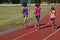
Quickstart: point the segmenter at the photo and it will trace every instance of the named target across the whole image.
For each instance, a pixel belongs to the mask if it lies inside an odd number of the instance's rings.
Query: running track
[[[60,40],[60,29],[57,29],[58,26],[60,26],[60,17],[59,19],[60,15],[60,11],[58,10],[60,10],[60,6],[56,6],[55,9],[56,7],[57,14],[56,19],[56,23],[55,28],[52,28],[50,22],[49,16],[47,15],[43,18],[42,18],[40,22],[40,26],[41,28],[39,30],[35,28],[34,27],[34,23],[30,25],[29,26],[29,27],[25,29],[26,28],[23,28],[19,29],[21,28],[13,30],[9,32],[7,32],[3,34],[0,35],[0,40]],[[43,25],[44,24],[46,25]]]

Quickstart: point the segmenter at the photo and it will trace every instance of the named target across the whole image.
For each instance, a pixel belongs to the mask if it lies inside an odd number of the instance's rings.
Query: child
[[[27,3],[25,2],[21,5],[23,6],[22,11],[24,19],[23,24],[24,25],[26,25],[25,28],[27,25],[26,20],[27,22],[28,12]]]
[[[38,23],[38,27],[39,29],[39,25],[40,15],[41,8],[39,6],[41,5],[38,3],[34,6],[37,6],[35,8],[35,12],[34,12],[37,22],[35,24],[35,29],[37,25]]]
[[[52,25],[53,28],[55,23],[56,12],[54,8],[55,7],[52,7],[49,13]]]

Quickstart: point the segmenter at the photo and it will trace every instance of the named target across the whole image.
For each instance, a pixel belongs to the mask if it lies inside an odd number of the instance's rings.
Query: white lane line
[[[37,30],[34,30],[25,34],[14,39],[12,40],[16,40],[23,37],[28,35],[32,33],[37,31],[39,29],[35,29]]]
[[[48,38],[52,36],[60,30],[60,28],[58,29],[54,32],[43,39],[43,40],[47,40]]]

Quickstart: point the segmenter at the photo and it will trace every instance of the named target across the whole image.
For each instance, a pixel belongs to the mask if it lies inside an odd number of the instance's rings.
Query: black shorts
[[[39,16],[35,16],[38,22],[39,22],[40,18],[40,14]]]
[[[51,18],[52,23],[54,24],[55,22],[55,18]]]

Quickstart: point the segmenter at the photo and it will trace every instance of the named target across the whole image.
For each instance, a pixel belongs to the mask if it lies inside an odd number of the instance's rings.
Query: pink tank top
[[[50,13],[50,18],[55,18],[55,10],[52,10]]]
[[[37,7],[35,9],[35,14],[36,16],[40,15],[41,8]]]

